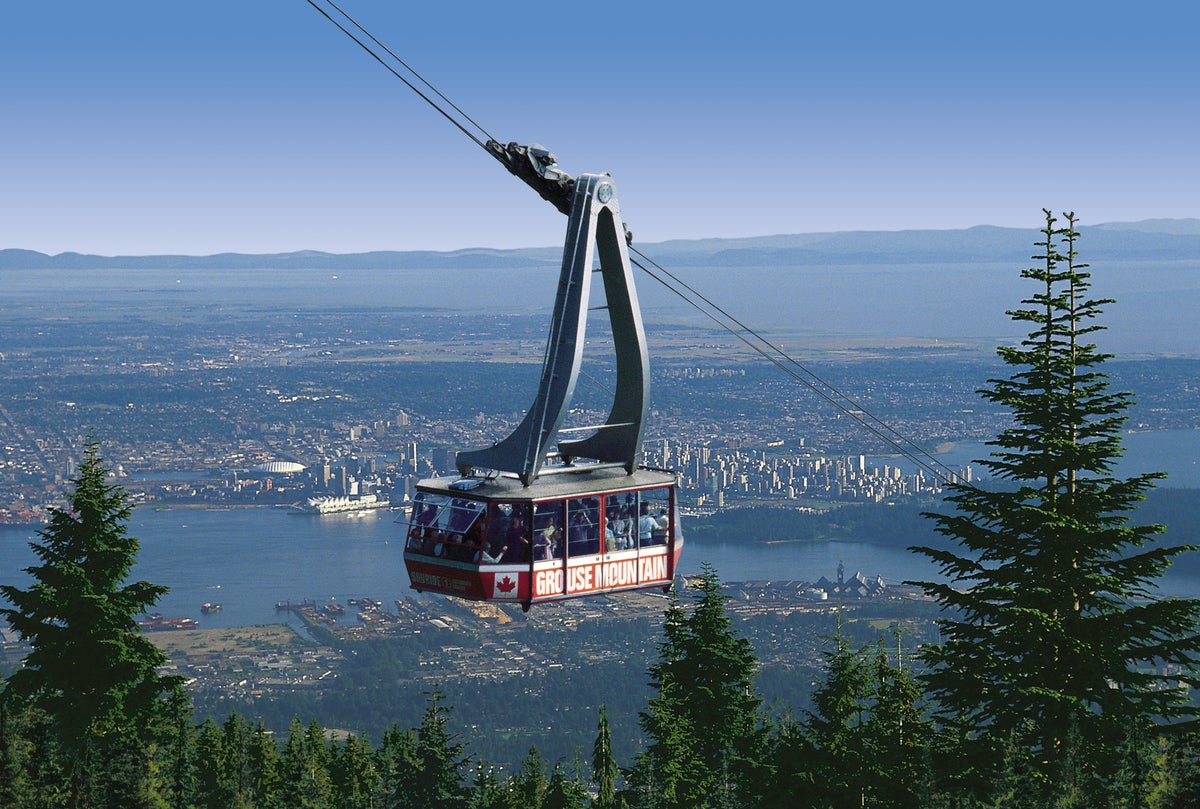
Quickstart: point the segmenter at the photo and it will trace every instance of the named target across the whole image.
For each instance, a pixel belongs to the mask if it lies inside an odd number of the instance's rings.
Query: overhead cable
[[[899,453],[938,479],[945,480],[958,473],[890,425],[859,402],[808,368],[715,302],[660,265],[632,245],[630,250],[695,298],[689,297],[636,260],[632,263],[745,344],[885,442]],[[705,306],[709,307],[718,314],[705,310]]]
[[[440,98],[462,117],[462,121],[453,116],[418,87],[385,59],[314,0],[306,0],[309,4],[383,66],[480,147],[487,150],[486,142],[468,128],[464,120],[489,139],[494,140],[490,134],[467,115],[421,75],[384,45],[352,17],[330,0],[323,1],[372,42],[380,48],[413,77]]]

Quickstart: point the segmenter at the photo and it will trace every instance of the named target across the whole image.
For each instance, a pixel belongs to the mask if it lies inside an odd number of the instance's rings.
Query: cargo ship
[[[146,620],[141,620],[136,623],[145,631],[191,630],[199,628],[199,622],[190,618],[166,618],[160,613],[155,613],[146,616]]]

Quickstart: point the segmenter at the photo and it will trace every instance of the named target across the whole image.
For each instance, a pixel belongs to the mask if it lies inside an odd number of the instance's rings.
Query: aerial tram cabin
[[[457,453],[458,476],[420,480],[407,525],[404,558],[413,589],[477,600],[530,604],[605,593],[671,586],[683,546],[676,496],[677,475],[640,465],[642,431],[649,400],[647,347],[627,250],[627,237],[609,175],[583,175],[574,179],[557,168],[554,156],[537,146],[501,145],[491,140],[488,150],[569,217],[563,262],[537,398],[513,433],[493,446]],[[592,272],[602,276],[616,359],[616,385],[608,419],[599,425],[562,431],[581,365]],[[599,270],[593,270],[593,247],[599,258]]]
[[[422,481],[414,498],[404,556],[413,588],[471,599],[515,602],[523,605],[617,591],[670,587],[683,542],[674,501],[675,475],[641,468],[632,475],[612,469],[591,471],[577,478],[540,478],[527,488],[514,478],[494,478],[467,492],[455,488],[461,479],[441,478]]]

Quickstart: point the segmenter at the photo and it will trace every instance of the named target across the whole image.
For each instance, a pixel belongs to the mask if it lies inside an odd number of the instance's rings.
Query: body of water
[[[403,546],[397,513],[379,510],[356,515],[309,515],[282,508],[137,510],[130,521],[130,532],[141,541],[141,551],[132,575],[171,588],[156,608],[168,617],[195,617],[204,628],[279,622],[299,623],[292,614],[275,610],[277,602],[309,600],[321,602],[367,597],[382,600],[386,606],[412,593],[403,561]],[[726,581],[835,578],[839,562],[845,566],[847,577],[858,570],[871,577],[880,575],[889,583],[937,577],[930,562],[903,549],[865,541],[747,543],[690,541],[686,544],[680,572],[693,575],[709,562]],[[1166,485],[1200,489],[1200,430],[1128,435],[1119,475],[1161,470],[1170,474]],[[30,579],[23,569],[37,562],[29,546],[36,529],[0,529],[0,583],[28,586]],[[1200,596],[1200,576],[1178,571],[1164,578],[1161,591],[1174,595]],[[949,465],[960,465],[987,454],[985,446],[963,443],[941,457]],[[220,612],[203,615],[200,606],[207,602],[223,606]],[[1195,541],[1199,538],[1171,537],[1174,542]]]
[[[277,602],[311,600],[319,603],[365,597],[380,599],[390,608],[395,599],[413,595],[403,561],[403,547],[396,513],[380,510],[357,516],[339,515],[317,516],[263,508],[221,510],[179,509],[158,511],[145,508],[134,511],[129,531],[140,539],[142,552],[131,576],[171,587],[156,609],[168,617],[195,617],[204,628],[299,621],[289,613],[275,610]],[[835,578],[839,561],[845,565],[847,577],[857,570],[893,582],[934,575],[928,563],[903,549],[862,542],[699,543],[687,542],[680,570],[687,575],[699,573],[704,562],[712,565],[728,581]],[[10,529],[0,532],[0,562],[4,582],[27,586],[30,578],[20,570],[37,562],[27,544],[35,533]],[[203,614],[200,606],[207,602],[223,606],[220,612]],[[352,608],[342,620],[355,621]]]

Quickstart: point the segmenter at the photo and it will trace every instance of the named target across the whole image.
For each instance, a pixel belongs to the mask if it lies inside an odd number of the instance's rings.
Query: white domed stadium
[[[273,461],[256,465],[251,468],[251,472],[265,474],[292,474],[304,471],[306,467],[300,463],[281,461]]]

